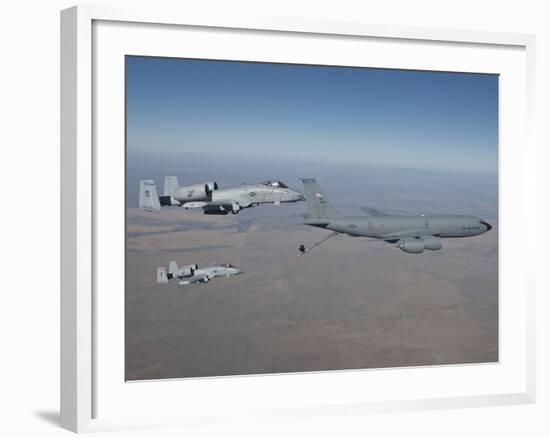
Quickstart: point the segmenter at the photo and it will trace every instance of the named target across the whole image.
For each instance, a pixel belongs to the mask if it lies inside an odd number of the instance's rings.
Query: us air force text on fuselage
[[[202,210],[204,214],[215,215],[226,215],[230,213],[237,214],[243,209],[266,204],[280,205],[284,203],[291,203],[305,200],[302,194],[290,188],[280,181],[267,181],[256,184],[244,184],[240,186],[225,188],[219,188],[217,182],[211,182],[180,186],[177,176],[166,176],[164,182],[164,189],[163,196],[158,196],[154,180],[142,180],[140,184],[139,207],[145,210],[158,212],[164,206],[177,206],[187,209],[195,209]]]
[[[405,252],[415,254],[421,253],[425,250],[438,250],[442,248],[441,238],[460,238],[478,236],[492,229],[492,225],[481,219],[473,216],[461,215],[428,215],[412,216],[390,215],[375,209],[367,207],[363,209],[370,216],[344,216],[330,203],[314,178],[302,178],[308,211],[306,225],[327,229],[339,234],[354,236],[366,237],[396,244],[398,248]],[[300,251],[308,252],[304,246]]]

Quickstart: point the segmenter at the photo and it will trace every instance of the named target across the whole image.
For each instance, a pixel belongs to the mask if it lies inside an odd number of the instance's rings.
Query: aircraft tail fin
[[[304,194],[308,208],[308,219],[324,219],[340,217],[343,215],[336,210],[332,204],[328,200],[314,178],[301,178],[304,188]]]
[[[171,196],[175,190],[179,187],[179,182],[177,176],[166,176],[164,179],[164,191],[163,195],[166,196]]]
[[[139,208],[143,210],[159,212],[161,208],[160,200],[159,199],[155,184],[153,180],[140,180],[139,201]]]
[[[168,283],[168,277],[166,271],[164,267],[160,267],[158,268],[157,269],[157,275],[156,282],[159,283]]]
[[[172,197],[172,196],[176,190],[180,185],[180,183],[177,176],[164,176],[164,192],[161,198],[160,203],[163,205],[179,205],[181,204]]]
[[[177,176],[165,176],[164,181],[163,201],[170,205],[180,205],[180,203],[172,197],[173,193],[179,186],[179,181]]]
[[[169,263],[168,272],[169,274],[173,274],[178,270],[178,266],[176,261],[170,261]]]

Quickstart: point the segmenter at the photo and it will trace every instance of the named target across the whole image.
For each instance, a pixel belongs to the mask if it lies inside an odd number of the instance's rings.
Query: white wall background
[[[59,378],[59,10],[73,5],[72,1],[56,0],[44,1],[2,2],[0,21],[0,146],[2,153],[0,161],[3,192],[0,217],[0,298],[1,357],[0,362],[0,404],[2,436],[61,436],[70,434],[58,428]],[[544,1],[529,0],[509,2],[489,0],[432,1],[428,0],[360,1],[344,0],[325,2],[310,0],[246,1],[180,1],[156,0],[154,4],[159,7],[192,7],[200,10],[233,13],[240,11],[248,15],[270,15],[334,20],[532,33],[537,34],[537,124],[539,148],[538,167],[540,198],[547,198],[549,145],[550,14]],[[176,431],[172,430],[111,433],[107,436],[247,436],[373,436],[442,437],[523,436],[536,437],[549,436],[550,388],[548,377],[550,343],[548,339],[550,303],[546,279],[547,263],[546,223],[541,219],[549,217],[546,203],[538,210],[540,244],[537,255],[539,275],[538,316],[538,401],[537,405],[320,419],[277,423],[261,429],[256,424],[234,427],[207,427]],[[153,1],[95,1],[99,4],[152,6]]]

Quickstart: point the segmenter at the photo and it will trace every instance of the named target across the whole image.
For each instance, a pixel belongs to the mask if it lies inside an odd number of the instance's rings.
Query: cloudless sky
[[[212,155],[330,163],[496,174],[498,146],[498,76],[492,75],[357,68],[140,57],[126,57],[127,104],[127,149],[129,157],[153,153],[184,157],[186,153]]]

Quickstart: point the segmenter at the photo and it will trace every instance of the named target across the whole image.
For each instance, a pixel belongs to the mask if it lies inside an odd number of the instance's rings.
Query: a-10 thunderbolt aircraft
[[[491,230],[492,226],[484,220],[473,216],[461,215],[423,215],[417,216],[389,215],[369,207],[361,209],[370,216],[345,216],[335,209],[326,197],[314,178],[302,179],[308,212],[305,224],[333,231],[334,235],[339,234],[346,234],[350,236],[362,236],[395,244],[398,248],[407,253],[417,254],[427,250],[438,250],[442,248],[441,238],[459,238],[476,236]],[[302,254],[313,248],[306,249],[302,244],[299,249]]]
[[[140,184],[139,207],[145,210],[159,212],[162,206],[180,206],[186,209],[202,209],[204,214],[217,215],[237,214],[242,209],[269,203],[277,205],[284,203],[295,202],[304,200],[302,194],[290,188],[280,181],[268,181],[258,184],[244,184],[238,187],[224,188],[219,188],[216,182],[180,186],[177,176],[167,176],[164,182],[164,194],[159,197],[153,180],[142,180]]]
[[[199,268],[197,264],[178,267],[177,262],[175,261],[170,261],[169,264],[168,271],[163,267],[157,268],[157,274],[156,283],[167,283],[173,279],[179,280],[178,285],[186,285],[196,283],[208,283],[212,278],[225,276],[226,277],[237,275],[243,272],[230,264],[216,264],[207,267]]]

